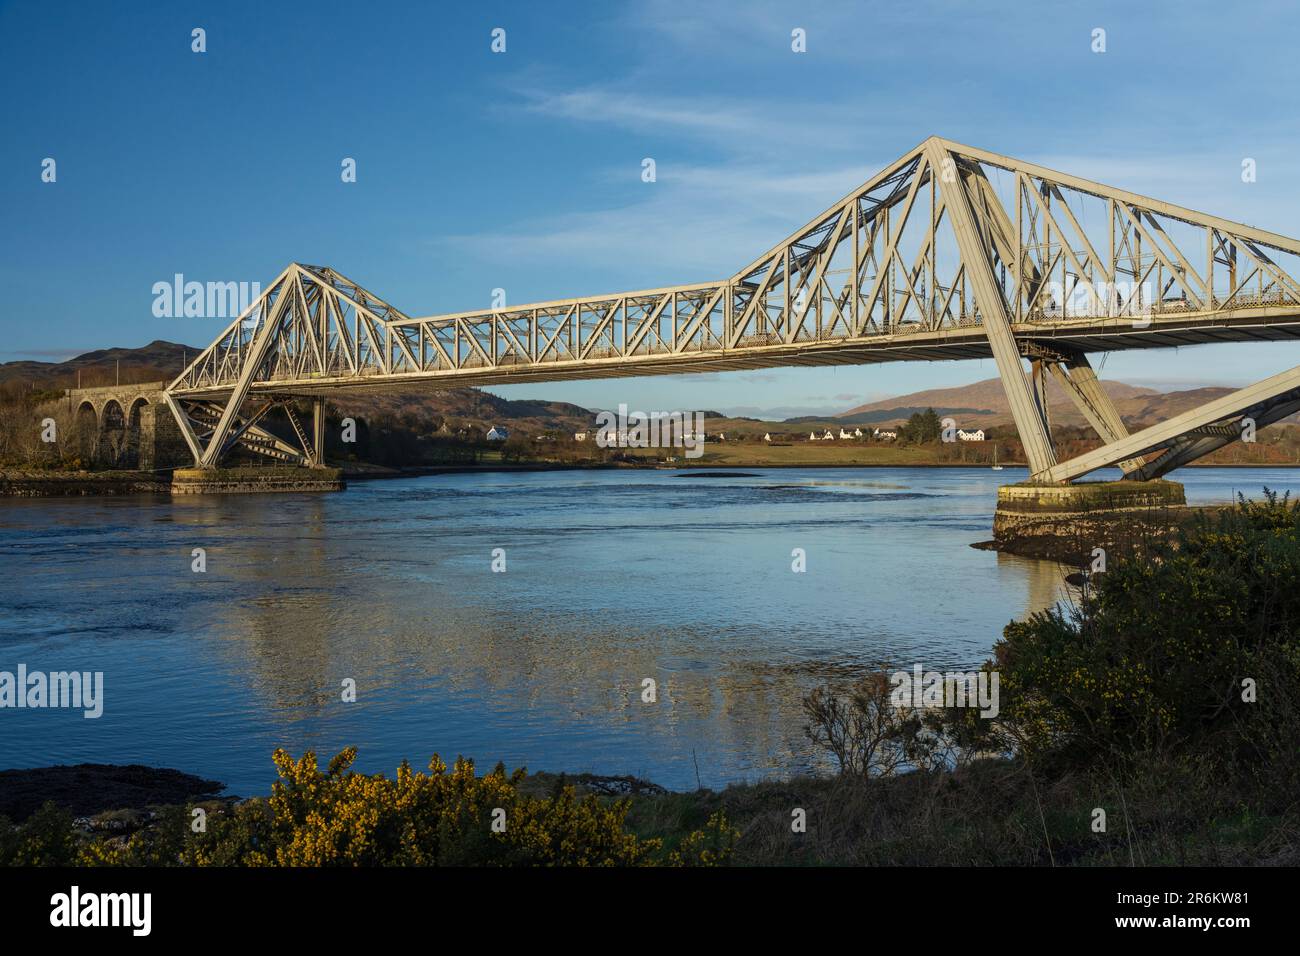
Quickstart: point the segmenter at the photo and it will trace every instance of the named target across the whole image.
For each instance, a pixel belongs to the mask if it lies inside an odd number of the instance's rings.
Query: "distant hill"
[[[81,386],[88,387],[113,384],[117,381],[127,384],[175,378],[183,369],[187,356],[191,361],[202,349],[161,340],[156,340],[141,348],[114,348],[92,351],[62,362],[18,361],[0,364],[0,383],[25,382],[36,388],[60,388]]]
[[[931,408],[941,415],[954,417],[962,427],[984,427],[1009,424],[1013,421],[1000,379],[993,378],[965,386],[923,391],[856,406],[833,417],[832,421],[855,424],[899,424],[913,413]],[[1115,403],[1124,421],[1131,427],[1145,427],[1197,407],[1233,390],[1225,387],[1211,387],[1165,392],[1115,381],[1103,381],[1103,388]],[[1086,420],[1055,379],[1050,379],[1048,390],[1048,403],[1054,425],[1086,426]],[[814,419],[801,418],[789,421],[801,424]]]
[[[422,416],[440,416],[445,420],[485,430],[493,425],[504,424],[527,433],[577,431],[586,430],[594,424],[595,412],[574,404],[531,399],[509,400],[475,388],[453,388],[436,391],[409,391],[387,394],[339,394],[329,400],[341,413],[367,418],[383,413],[401,415],[409,413]]]
[[[1000,378],[991,378],[971,385],[922,391],[853,407],[835,417],[840,420],[901,422],[915,411],[930,408],[941,414],[963,415],[979,420],[980,425],[1011,421],[1010,409]],[[1157,397],[1162,394],[1153,389],[1137,387],[1118,382],[1108,381],[1102,384],[1108,394],[1118,403],[1137,397]],[[1049,405],[1055,414],[1058,405],[1063,415],[1075,415],[1081,425],[1083,421],[1064,392],[1054,379],[1049,382],[1048,395]],[[870,419],[858,418],[864,415],[878,416]]]
[[[593,425],[595,412],[573,404],[540,400],[508,400],[475,388],[454,388],[436,391],[413,390],[397,393],[340,394],[330,400],[343,414],[369,418],[385,413],[400,415],[408,413],[423,417],[439,416],[448,421],[484,429],[503,422],[525,431],[582,430]],[[185,362],[194,358],[202,349],[157,339],[142,348],[112,348],[86,353],[63,362],[18,361],[0,364],[0,385],[46,389],[95,386],[171,380],[183,370]]]

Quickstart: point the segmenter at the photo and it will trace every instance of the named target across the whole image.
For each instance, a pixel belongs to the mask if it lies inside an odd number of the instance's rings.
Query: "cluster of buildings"
[[[859,428],[855,427],[851,432],[841,426],[837,433],[829,428],[819,435],[815,430],[809,433],[807,441],[825,441],[863,439],[866,434]],[[967,442],[986,441],[985,432],[981,429],[969,430],[957,429],[956,436],[958,440]],[[874,428],[869,437],[877,441],[894,441],[898,439],[898,431],[894,428]],[[507,428],[498,425],[491,428],[486,435],[487,441],[506,441],[510,434]],[[590,435],[586,430],[573,433],[574,442],[585,442]],[[703,433],[696,433],[685,436],[700,441],[704,439]],[[762,441],[769,443],[773,440],[770,431],[763,435]],[[720,432],[716,436],[716,441],[726,441],[725,434]]]
[[[863,438],[865,433],[859,428],[855,428],[850,432],[843,428],[839,428],[838,437],[834,431],[828,429],[820,437],[815,430],[809,433],[808,440],[813,441],[850,440]],[[898,439],[897,431],[893,429],[878,429],[873,429],[870,437],[875,440],[889,441]]]
[[[629,432],[622,430],[610,434],[610,444],[616,444],[620,447],[636,447],[635,443],[629,441]],[[702,442],[706,439],[703,431],[685,431],[682,435],[684,441]],[[573,432],[573,439],[577,442],[585,442],[589,436],[588,431]],[[726,441],[725,434],[720,432],[715,437],[715,441]]]
[[[851,433],[843,428],[839,428],[838,436],[831,430],[826,430],[821,436],[815,431],[809,433],[808,440],[814,441],[845,440],[849,439],[862,438],[865,434],[856,427]],[[976,441],[981,442],[986,440],[985,432],[981,429],[972,430],[956,429],[956,438],[961,441],[972,442]],[[898,430],[894,428],[874,428],[870,437],[878,441],[894,441],[898,439]],[[767,435],[764,440],[770,440]]]

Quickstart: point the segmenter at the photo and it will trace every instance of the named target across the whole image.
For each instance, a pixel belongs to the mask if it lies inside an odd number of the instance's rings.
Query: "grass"
[[[1023,764],[992,758],[954,772],[906,774],[891,778],[811,777],[733,785],[721,791],[634,795],[627,824],[640,837],[661,837],[670,848],[720,809],[741,833],[732,863],[753,866],[1009,865],[1014,866],[1241,865],[1300,863],[1300,817],[1294,812],[1264,816],[1225,798],[1225,788],[1184,768],[1162,767],[1142,780],[1127,780],[1121,787],[1103,774],[1032,780]],[[806,812],[807,832],[792,832],[792,811],[800,807]],[[1106,810],[1106,832],[1094,832],[1095,809]]]

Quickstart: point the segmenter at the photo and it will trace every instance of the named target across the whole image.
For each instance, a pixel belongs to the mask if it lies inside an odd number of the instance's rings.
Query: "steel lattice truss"
[[[1266,394],[1248,391],[1211,421],[1184,421],[1182,431],[1130,437],[1084,356],[1091,352],[1227,341],[1300,337],[1300,241],[938,138],[931,138],[724,281],[412,319],[329,268],[292,264],[169,387],[172,405],[200,464],[213,465],[240,437],[241,405],[252,397],[322,396],[345,389],[469,385],[764,367],[994,357],[1035,477],[1059,482],[1117,462],[1132,477],[1153,477],[1233,439],[1236,419],[1278,420],[1300,381],[1284,380]],[[1127,439],[1124,456],[1095,453],[1062,465],[1055,460],[1045,400],[1047,378],[1056,376],[1113,452]],[[202,401],[209,412],[191,415]]]

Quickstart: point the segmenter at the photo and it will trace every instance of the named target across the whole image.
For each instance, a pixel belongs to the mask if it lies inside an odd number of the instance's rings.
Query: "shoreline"
[[[72,765],[63,764],[34,768],[0,770],[0,815],[15,823],[22,822],[50,801],[79,819],[123,812],[145,812],[154,807],[172,805],[190,800],[221,800],[240,799],[221,795],[226,788],[223,783],[173,769],[134,764],[127,765],[85,763]]]
[[[34,816],[48,801],[75,817],[81,830],[122,832],[145,827],[164,808],[190,804],[232,806],[249,800],[268,799],[272,790],[269,782],[264,793],[241,795],[230,793],[224,783],[172,768],[133,764],[82,763],[0,770],[0,818],[19,825]],[[636,776],[538,771],[529,773],[521,786],[522,792],[544,795],[561,779],[575,786],[581,796],[588,793],[604,796],[652,795],[663,796],[694,791],[676,791]]]
[[[600,471],[629,470],[686,472],[767,469],[841,470],[846,469],[948,469],[991,470],[987,464],[956,462],[844,462],[797,462],[729,461],[721,464],[698,460],[668,464],[657,462],[564,463],[556,462],[489,463],[404,466],[400,468],[352,463],[338,464],[346,481],[377,481],[445,474],[565,471]],[[54,498],[162,494],[171,494],[170,469],[157,472],[121,471],[48,471],[21,469],[0,469],[0,498]],[[1272,470],[1293,468],[1300,469],[1300,464],[1282,463],[1192,463],[1182,467],[1190,469]],[[1024,469],[1023,463],[1009,462],[1003,466],[1008,469]]]
[[[510,796],[523,801],[551,801],[567,785],[578,801],[593,799],[614,815],[626,839],[659,841],[670,848],[682,846],[717,814],[733,829],[732,841],[715,861],[746,866],[843,865],[871,866],[971,864],[970,847],[1008,848],[978,857],[989,864],[1041,867],[1132,864],[1128,839],[1107,843],[1076,826],[1097,801],[1097,791],[1113,779],[1088,772],[1059,774],[1042,793],[1026,781],[1025,766],[1015,757],[989,757],[936,772],[906,771],[867,775],[839,772],[804,773],[673,792],[637,777],[535,772],[509,785]],[[40,811],[9,823],[10,833],[33,842],[59,865],[160,866],[246,866],[241,853],[251,847],[237,824],[219,829],[214,854],[182,857],[172,835],[201,809],[208,821],[232,821],[247,813],[268,812],[268,795],[241,797],[196,790],[162,802],[135,801],[82,814],[55,800],[55,814]],[[1150,834],[1168,824],[1167,807],[1187,781],[1156,772],[1154,793],[1135,789],[1128,801],[1138,832],[1146,837],[1143,868],[1167,865],[1297,865],[1300,851],[1294,840],[1260,841],[1255,832],[1262,824],[1285,836],[1288,820],[1268,806],[1229,804],[1214,815],[1203,814],[1181,822],[1172,837],[1161,842]],[[0,773],[28,775],[93,768],[108,773],[126,770],[200,780],[178,772],[137,766],[86,765]],[[790,806],[807,807],[807,817],[822,824],[791,842]],[[325,840],[325,855],[309,861],[272,859],[272,865],[323,865],[344,861]],[[1211,850],[1187,856],[1188,841],[1211,845]],[[360,796],[344,808],[354,815],[368,806]],[[480,865],[493,860],[456,858],[451,865]],[[397,862],[391,856],[359,864],[373,866]],[[3,865],[34,865],[11,856]],[[479,780],[489,763],[474,765]],[[375,774],[392,785],[392,774]],[[1051,829],[1043,821],[1044,800]]]

